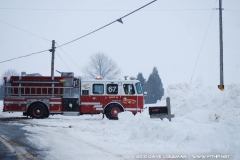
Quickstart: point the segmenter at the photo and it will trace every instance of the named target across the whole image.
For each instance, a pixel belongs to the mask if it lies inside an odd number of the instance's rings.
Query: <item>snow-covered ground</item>
[[[149,119],[148,110],[134,116],[129,112],[120,113],[118,121],[113,121],[106,119],[102,119],[102,115],[96,115],[92,116],[88,115],[74,117],[57,115],[51,116],[47,119],[29,119],[25,120],[24,129],[30,132],[26,135],[31,143],[44,149],[46,152],[47,159],[85,159],[89,160],[98,159],[102,160],[123,159],[144,159],[141,157],[147,157],[150,159],[182,159],[175,156],[182,156],[186,159],[227,159],[240,160],[240,85],[233,84],[225,86],[225,91],[218,90],[217,87],[213,88],[207,87],[202,84],[201,80],[193,84],[178,84],[169,86],[165,93],[165,97],[171,97],[172,112],[175,116],[170,123],[167,119],[162,120],[158,119]],[[0,117],[22,116],[22,113],[4,113],[0,112]],[[2,110],[2,102],[0,102],[0,110]],[[215,158],[218,156],[222,156],[222,158]],[[205,154],[209,158],[204,158]],[[202,156],[201,158],[193,156]]]

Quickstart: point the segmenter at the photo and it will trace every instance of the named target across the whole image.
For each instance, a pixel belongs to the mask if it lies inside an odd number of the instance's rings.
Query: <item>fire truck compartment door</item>
[[[63,110],[64,111],[75,112],[79,112],[79,102],[78,98],[63,98],[62,102]]]

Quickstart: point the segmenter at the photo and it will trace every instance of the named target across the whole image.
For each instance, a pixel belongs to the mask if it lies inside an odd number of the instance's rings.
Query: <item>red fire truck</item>
[[[23,73],[21,76],[12,76],[8,79],[4,76],[4,89],[3,112],[23,112],[23,115],[32,117],[33,118],[46,118],[50,115],[58,114],[69,115],[98,114],[103,113],[108,119],[118,119],[118,112],[130,111],[134,114],[142,111],[144,104],[144,97],[140,82],[134,79],[130,80],[85,80],[78,77],[74,77],[74,73],[70,72],[61,72],[61,76],[57,76],[53,77],[49,76],[33,75],[27,75]]]

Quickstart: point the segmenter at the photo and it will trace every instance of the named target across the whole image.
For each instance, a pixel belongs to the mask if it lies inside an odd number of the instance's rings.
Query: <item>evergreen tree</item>
[[[154,67],[153,70],[148,79],[146,87],[147,91],[147,95],[145,99],[145,103],[156,103],[157,100],[161,100],[161,99],[164,94],[164,90],[162,82],[159,76],[158,71],[156,67]]]
[[[145,91],[146,93],[146,79],[144,78],[142,73],[138,73],[137,78],[140,82],[144,93]]]

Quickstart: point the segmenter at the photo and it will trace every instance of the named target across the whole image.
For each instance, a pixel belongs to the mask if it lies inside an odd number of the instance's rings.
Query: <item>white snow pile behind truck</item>
[[[130,114],[120,112],[119,121],[126,124],[126,129],[130,129],[130,140],[139,141],[152,143],[152,148],[155,144],[159,144],[157,148],[159,150],[158,154],[184,154],[188,155],[193,154],[201,154],[210,155],[215,154],[228,155],[234,160],[240,159],[240,153],[239,155],[240,145],[240,85],[236,84],[225,85],[225,91],[220,91],[217,87],[210,87],[204,86],[202,81],[198,80],[197,82],[190,84],[180,84],[170,85],[166,90],[165,95],[162,100],[157,102],[156,106],[162,105],[166,105],[166,97],[171,97],[171,111],[175,116],[170,123],[167,119],[159,120],[161,119],[150,119],[147,108],[142,114],[137,114],[134,118],[130,116]],[[155,153],[153,148],[151,152],[151,153]]]

